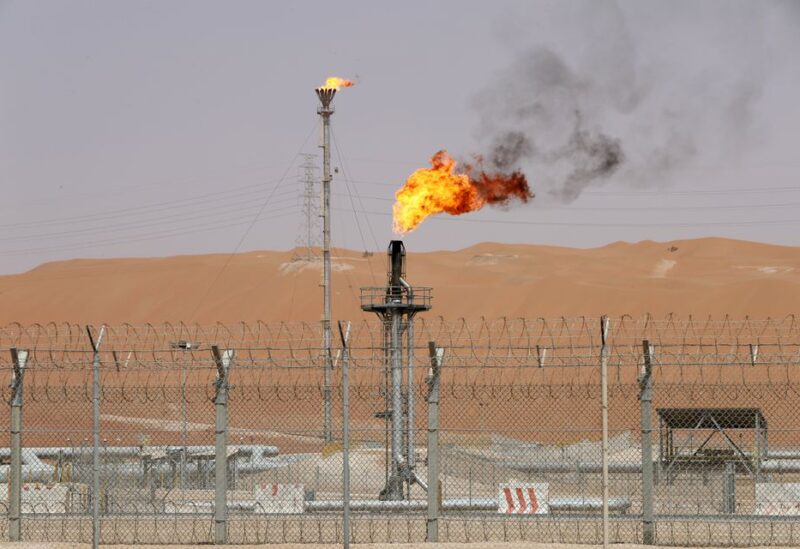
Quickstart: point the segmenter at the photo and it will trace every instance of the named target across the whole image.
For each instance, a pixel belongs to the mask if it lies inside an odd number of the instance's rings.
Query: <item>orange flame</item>
[[[351,87],[355,85],[353,81],[345,79],[338,77],[328,77],[324,85],[319,88],[322,89],[333,89],[338,90],[343,87]]]
[[[453,215],[458,215],[477,210],[488,204],[505,204],[514,197],[525,203],[533,197],[525,177],[521,172],[517,171],[510,174],[490,174],[483,171],[479,159],[478,168],[467,163],[460,172],[456,172],[457,162],[444,150],[440,150],[431,159],[431,168],[418,169],[409,176],[404,186],[395,193],[396,201],[393,207],[394,231],[399,234],[405,234],[416,228],[428,216],[444,212]]]

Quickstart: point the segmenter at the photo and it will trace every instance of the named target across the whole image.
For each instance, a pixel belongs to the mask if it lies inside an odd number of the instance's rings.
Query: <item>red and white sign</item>
[[[545,514],[549,513],[548,495],[548,483],[506,483],[499,485],[498,508],[498,513],[503,514]]]
[[[264,514],[302,514],[304,511],[304,489],[303,485],[295,485],[271,483],[264,483],[262,484],[256,484],[254,488],[254,512]]]

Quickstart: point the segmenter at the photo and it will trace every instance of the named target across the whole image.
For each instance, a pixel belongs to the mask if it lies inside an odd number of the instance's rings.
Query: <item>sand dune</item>
[[[419,253],[409,250],[407,276],[413,284],[434,288],[434,310],[427,314],[448,317],[549,317],[608,314],[632,314],[721,316],[782,317],[793,312],[800,303],[800,249],[719,238],[664,242],[615,243],[595,249],[577,249],[546,246],[484,243],[458,251]],[[182,321],[203,323],[263,320],[319,320],[321,308],[320,266],[292,261],[292,252],[259,251],[234,255],[223,270],[229,256],[217,255],[113,259],[79,259],[44,264],[23,274],[0,277],[0,323],[65,321],[99,323]],[[367,258],[355,251],[335,250],[333,309],[335,319],[363,319],[358,300],[360,286],[384,285],[387,261],[381,252]]]

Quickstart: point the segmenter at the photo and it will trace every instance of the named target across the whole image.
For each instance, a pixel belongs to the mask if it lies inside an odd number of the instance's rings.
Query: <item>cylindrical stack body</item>
[[[331,330],[331,297],[330,284],[331,270],[330,257],[331,253],[330,218],[330,186],[331,180],[330,157],[330,120],[333,110],[327,102],[321,97],[323,105],[318,111],[322,119],[322,138],[323,160],[322,185],[323,249],[323,318],[322,322],[323,336],[324,385],[323,389],[324,405],[324,439],[327,442],[332,440],[332,422],[331,381],[332,361],[331,345],[332,341]]]
[[[398,312],[394,312],[391,317],[391,377],[392,413],[391,417],[392,425],[391,443],[392,461],[392,467],[389,490],[386,499],[395,500],[403,498],[401,459],[403,451],[403,413],[402,390],[402,317]]]
[[[405,249],[402,241],[391,241],[389,248],[389,276],[388,285],[394,289],[398,289],[401,285],[401,280],[404,275],[404,267]]]

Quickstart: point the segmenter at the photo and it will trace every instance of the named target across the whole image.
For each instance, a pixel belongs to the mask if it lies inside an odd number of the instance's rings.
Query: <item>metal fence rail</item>
[[[56,324],[0,327],[0,388],[7,405],[0,408],[4,442],[0,454],[0,539],[53,542],[156,543],[239,543],[342,542],[344,508],[349,500],[350,540],[363,542],[535,540],[545,542],[636,542],[684,545],[759,545],[800,543],[800,426],[800,324],[792,316],[777,320],[612,318],[603,347],[599,319],[415,320],[412,357],[417,366],[398,400],[390,398],[389,361],[381,322],[353,322],[334,361],[332,442],[323,434],[323,363],[321,326],[307,323],[119,326],[95,327]],[[393,467],[404,467],[402,499],[381,499]],[[608,437],[603,445],[601,362],[606,357]],[[403,456],[391,456],[392,437],[402,437]],[[349,499],[343,496],[344,471],[349,471]],[[347,385],[342,384],[342,364],[348,361]],[[345,449],[343,417],[349,417]]]

